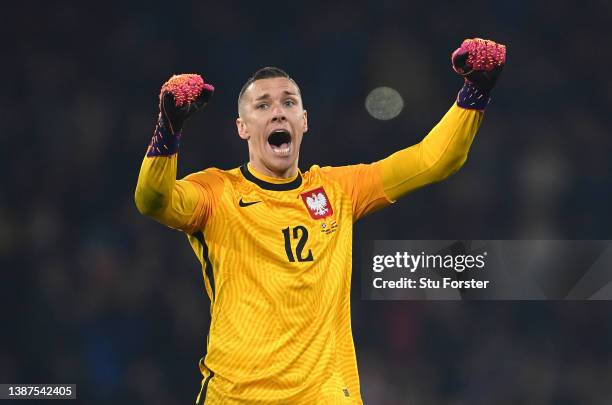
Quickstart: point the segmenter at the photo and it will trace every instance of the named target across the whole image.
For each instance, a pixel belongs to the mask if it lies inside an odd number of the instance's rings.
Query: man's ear
[[[303,133],[306,133],[308,131],[308,127],[307,112],[308,111],[304,110],[303,117]]]
[[[238,117],[236,120],[236,124],[238,133],[241,138],[245,140],[249,140],[250,136],[248,133],[248,130],[244,121],[242,118]]]

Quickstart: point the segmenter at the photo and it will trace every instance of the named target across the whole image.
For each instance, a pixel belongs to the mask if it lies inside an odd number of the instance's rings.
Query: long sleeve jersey
[[[209,168],[177,180],[177,155],[144,157],[134,198],[139,211],[170,227],[185,232],[201,266],[206,291],[210,299],[211,322],[207,340],[206,355],[199,363],[203,378],[198,403],[217,404],[362,404],[350,318],[350,297],[353,223],[365,215],[390,204],[401,197],[425,185],[442,180],[460,168],[465,161],[471,144],[483,117],[483,112],[464,108],[454,104],[441,120],[421,142],[374,163],[334,167],[314,166],[290,179],[271,178],[258,173],[248,164],[229,170]]]

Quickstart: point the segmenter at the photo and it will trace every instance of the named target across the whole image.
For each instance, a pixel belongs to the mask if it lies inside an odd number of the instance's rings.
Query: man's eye
[[[261,103],[256,106],[257,109],[266,109],[268,108],[268,104],[266,103]]]
[[[285,106],[292,106],[296,104],[297,103],[293,100],[286,100],[285,102]]]

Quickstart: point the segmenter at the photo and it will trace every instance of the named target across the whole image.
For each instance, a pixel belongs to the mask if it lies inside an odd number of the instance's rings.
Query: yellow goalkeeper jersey
[[[211,302],[211,321],[205,358],[199,361],[203,379],[197,404],[362,404],[350,319],[350,296],[353,223],[363,216],[392,202],[399,197],[426,184],[443,179],[461,166],[482,118],[482,112],[462,109],[455,105],[423,141],[375,163],[338,167],[312,167],[290,179],[270,178],[257,173],[247,164],[231,170],[207,169],[176,181],[177,155],[144,158],[136,191],[136,201],[140,211],[171,227],[184,231],[202,267],[206,290]]]
[[[206,357],[200,366],[205,376],[215,375],[206,383],[206,403],[216,404],[248,399],[248,403],[273,403],[292,404],[359,403],[359,385],[351,331],[350,304],[352,225],[358,217],[389,202],[384,193],[378,170],[368,165],[339,168],[320,168],[316,166],[286,182],[256,174],[247,164],[237,169],[226,171],[210,169],[189,176],[185,179],[209,191],[211,212],[202,211],[194,225],[199,229],[189,236],[190,242],[203,267],[206,288],[211,299],[211,320]]]

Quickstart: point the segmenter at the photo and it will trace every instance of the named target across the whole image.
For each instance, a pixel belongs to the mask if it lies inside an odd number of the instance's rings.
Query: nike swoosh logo
[[[248,202],[244,202],[241,197],[239,202],[239,206],[241,207],[245,207],[262,202],[260,201]]]

